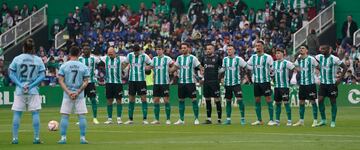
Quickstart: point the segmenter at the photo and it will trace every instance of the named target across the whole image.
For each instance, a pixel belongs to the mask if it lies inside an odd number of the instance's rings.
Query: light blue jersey
[[[24,84],[28,84],[28,85],[35,81],[42,72],[45,71],[45,67],[43,62],[40,57],[34,55],[28,54],[21,54],[13,59],[13,60],[9,67],[10,70],[16,73],[16,77],[24,86]],[[37,85],[36,87],[29,89],[28,94],[39,94]],[[23,90],[22,88],[17,86],[16,89],[16,95],[24,95]]]
[[[83,81],[84,79],[89,77],[90,75],[90,73],[88,67],[82,63],[78,61],[68,61],[61,66],[59,70],[59,75],[64,77],[64,80],[65,84],[70,91],[76,91],[80,88],[83,83]],[[79,93],[78,99],[82,99],[84,97],[84,93],[83,91],[80,95]],[[64,91],[64,99],[70,99],[68,95]]]

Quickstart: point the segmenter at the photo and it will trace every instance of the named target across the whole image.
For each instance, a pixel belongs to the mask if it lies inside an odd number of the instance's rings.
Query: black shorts
[[[203,93],[205,98],[209,98],[213,97],[218,98],[220,97],[220,85],[218,81],[214,81],[216,82],[204,82],[203,89]]]
[[[241,86],[239,83],[238,85],[230,86],[225,86],[225,99],[232,99],[233,97],[234,94],[236,98],[242,98],[242,91]]]
[[[338,94],[338,89],[337,85],[333,84],[320,84],[319,95],[320,96],[332,98],[337,98]]]
[[[274,100],[277,102],[285,101],[289,101],[289,88],[275,88],[274,91]]]
[[[85,89],[84,92],[85,97],[94,98],[96,98],[96,90],[95,83],[88,83],[88,84]]]
[[[317,99],[317,94],[316,85],[314,84],[310,84],[312,85],[300,85],[299,88],[299,99],[302,100],[313,100]]]
[[[265,82],[267,83],[254,83],[254,95],[255,97],[266,96],[271,96],[272,92],[270,82]]]
[[[147,93],[147,89],[146,82],[144,81],[129,81],[129,95],[133,96],[138,95],[146,95]]]
[[[106,83],[105,87],[106,89],[106,98],[109,99],[113,99],[113,98],[117,99],[122,98],[123,94],[123,88],[121,83]]]
[[[178,84],[178,95],[179,99],[192,98],[196,98],[196,87],[195,83],[191,83],[187,84]]]
[[[170,92],[169,84],[162,84],[164,85],[160,84],[155,84],[153,87],[153,96],[156,97],[169,97],[169,90]]]

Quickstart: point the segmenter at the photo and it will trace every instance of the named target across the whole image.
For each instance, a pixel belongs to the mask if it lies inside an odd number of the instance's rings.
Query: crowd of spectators
[[[219,3],[215,5],[209,3],[205,3],[201,0],[191,0],[187,6],[182,0],[171,0],[169,4],[164,0],[160,0],[156,2],[152,2],[150,7],[141,2],[138,10],[131,9],[128,5],[124,4],[108,6],[107,3],[99,4],[97,0],[92,0],[83,4],[83,6],[76,6],[73,12],[69,12],[63,24],[59,19],[55,19],[50,32],[53,36],[63,28],[67,28],[69,35],[69,39],[64,47],[60,49],[51,48],[46,50],[42,47],[39,48],[38,54],[43,60],[47,67],[47,77],[44,84],[57,85],[56,72],[60,65],[67,60],[67,49],[73,45],[81,47],[85,42],[89,44],[93,51],[91,52],[96,56],[104,56],[109,46],[115,47],[117,54],[125,56],[131,51],[131,47],[136,44],[140,45],[147,54],[151,57],[157,56],[154,49],[155,45],[163,45],[166,54],[175,60],[179,53],[180,43],[185,42],[190,43],[192,47],[192,53],[199,58],[203,57],[204,53],[204,45],[208,43],[215,45],[217,54],[221,57],[226,56],[225,51],[228,44],[234,45],[237,54],[246,60],[256,51],[253,46],[256,41],[261,40],[265,41],[265,51],[275,59],[275,53],[276,49],[284,49],[288,57],[293,56],[292,51],[291,34],[301,28],[304,21],[311,20],[319,10],[313,1],[309,0],[308,3],[296,4],[291,5],[275,0],[265,3],[263,8],[259,9],[251,8],[242,0],[227,0],[223,3]],[[340,40],[338,47],[334,48],[334,53],[346,55],[340,58],[353,69],[344,78],[344,83],[355,83],[360,82],[360,78],[359,50],[349,44],[342,45]],[[105,73],[103,64],[99,64],[96,73],[100,84],[103,84]],[[247,71],[242,75],[244,84],[251,84],[251,76]],[[329,2],[325,0],[321,2],[320,9],[324,8]],[[316,53],[316,49],[311,48]],[[341,53],[341,51],[346,51],[346,53]]]
[[[14,26],[30,15],[38,10],[38,7],[35,5],[32,6],[32,8],[28,8],[30,7],[26,4],[23,4],[22,8],[20,8],[21,6],[16,5],[12,8],[9,7],[7,3],[3,2],[2,5],[0,12],[1,15],[0,20],[0,34],[5,32],[7,30]]]
[[[273,48],[285,48],[290,50],[291,34],[302,27],[303,20],[307,20],[309,13],[305,13],[303,8],[293,9],[288,5],[266,2],[265,7],[257,10],[253,8],[249,8],[245,2],[238,0],[234,2],[228,0],[224,3],[219,3],[215,6],[203,3],[201,0],[192,0],[188,6],[188,12],[183,9],[185,4],[181,1],[173,1],[178,3],[175,6],[167,4],[165,0],[160,0],[160,3],[153,2],[151,7],[146,7],[144,3],[140,4],[139,10],[132,10],[125,4],[118,5],[113,5],[109,8],[106,4],[99,4],[94,1],[84,4],[82,8],[76,6],[74,12],[69,13],[63,25],[56,19],[52,29],[54,35],[63,27],[67,27],[70,35],[68,46],[75,44],[79,46],[84,42],[89,42],[95,54],[104,55],[108,46],[115,46],[123,53],[127,53],[127,51],[132,44],[136,44],[145,45],[149,44],[154,45],[160,43],[171,49],[173,59],[176,55],[177,41],[191,43],[197,56],[201,56],[201,49],[204,44],[212,42],[217,46],[219,50],[223,50],[227,44],[234,44],[239,55],[246,57],[246,52],[252,50],[253,42],[260,39],[265,40],[267,45],[267,50],[270,54]],[[200,49],[195,49],[196,47],[200,47]]]

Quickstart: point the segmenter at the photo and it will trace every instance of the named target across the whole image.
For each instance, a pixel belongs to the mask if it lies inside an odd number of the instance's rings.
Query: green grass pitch
[[[12,113],[9,108],[0,108],[0,150],[25,149],[29,150],[34,149],[60,150],[81,149],[87,150],[112,149],[160,149],[173,150],[178,149],[197,150],[204,149],[208,150],[237,149],[272,149],[276,150],[303,149],[308,150],[313,149],[322,150],[337,149],[335,150],[355,149],[359,149],[360,145],[360,116],[359,118],[360,107],[338,107],[338,116],[336,128],[324,127],[311,128],[312,118],[311,108],[306,108],[305,127],[285,127],[286,117],[283,108],[281,126],[271,127],[265,125],[261,126],[251,126],[250,123],[255,120],[254,107],[246,107],[246,113],[247,125],[241,126],[239,122],[239,112],[237,108],[233,107],[232,125],[193,125],[193,115],[191,107],[186,107],[185,125],[178,126],[174,125],[165,125],[164,118],[164,110],[161,105],[161,125],[141,125],[141,112],[138,106],[136,108],[134,125],[92,125],[91,113],[87,114],[88,123],[87,134],[87,138],[90,143],[89,145],[79,145],[79,131],[78,126],[74,124],[77,120],[77,116],[71,115],[67,138],[68,145],[59,145],[56,143],[59,138],[59,131],[51,132],[47,130],[47,124],[49,120],[60,120],[59,108],[44,108],[41,112],[41,138],[45,143],[41,145],[32,145],[33,133],[31,122],[31,114],[28,112],[23,115],[21,122],[18,145],[11,145],[11,127]],[[104,122],[106,118],[106,109],[103,107],[99,109],[99,121]],[[171,121],[174,122],[178,119],[178,112],[177,107],[172,107]],[[298,121],[298,109],[293,107],[293,122]],[[265,122],[268,118],[267,108],[263,106],[262,114]],[[206,115],[204,108],[201,108],[200,122],[204,121]],[[149,111],[149,122],[153,117],[152,106],[150,104]],[[127,107],[124,107],[123,122],[127,120]],[[216,120],[215,108],[213,108],[213,120]],[[330,117],[329,110],[327,107],[327,116]]]

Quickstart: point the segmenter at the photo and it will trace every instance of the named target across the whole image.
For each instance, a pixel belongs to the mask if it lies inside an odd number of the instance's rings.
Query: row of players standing
[[[268,125],[280,125],[281,104],[284,102],[288,118],[287,125],[291,126],[291,110],[289,104],[289,70],[297,69],[300,74],[300,87],[299,91],[300,105],[300,120],[292,126],[304,126],[305,100],[310,100],[313,110],[313,127],[326,125],[324,97],[329,97],[331,102],[331,127],[335,127],[337,109],[336,100],[338,93],[337,86],[340,82],[341,76],[337,79],[336,74],[338,66],[342,67],[341,77],[346,73],[347,67],[335,56],[331,54],[331,49],[328,45],[321,46],[321,53],[315,57],[309,56],[307,46],[301,46],[299,51],[300,56],[294,64],[284,59],[283,52],[279,49],[276,53],[277,60],[274,62],[271,56],[264,53],[263,42],[259,40],[255,45],[257,54],[254,54],[246,63],[242,58],[235,55],[234,47],[229,45],[227,49],[227,56],[221,61],[214,54],[214,45],[206,45],[207,55],[202,63],[204,68],[196,57],[190,54],[190,46],[186,43],[181,44],[181,54],[174,63],[169,57],[164,55],[161,47],[157,48],[158,56],[151,61],[149,57],[141,51],[139,46],[134,46],[133,51],[127,57],[117,56],[113,48],[109,48],[107,56],[100,58],[106,64],[106,96],[108,100],[108,120],[104,123],[108,124],[112,123],[112,108],[113,100],[116,99],[117,105],[117,123],[121,125],[122,104],[121,99],[123,95],[121,76],[123,65],[130,64],[129,79],[129,120],[124,124],[133,124],[133,115],[136,95],[140,95],[142,103],[143,119],[143,124],[147,124],[147,111],[145,69],[154,69],[154,108],[155,120],[151,124],[159,124],[160,107],[159,103],[160,97],[164,97],[166,114],[166,124],[170,124],[169,83],[169,74],[178,70],[179,83],[178,90],[180,119],[173,124],[184,124],[185,98],[191,98],[195,117],[194,124],[199,124],[198,116],[199,110],[196,95],[195,75],[197,71],[203,70],[205,79],[204,84],[204,96],[206,100],[207,116],[206,124],[211,123],[211,107],[210,98],[214,98],[218,114],[218,123],[221,123],[220,85],[218,76],[224,73],[225,96],[226,102],[226,120],[224,124],[231,124],[231,100],[235,94],[241,116],[241,124],[245,124],[245,108],[242,98],[240,75],[241,68],[251,69],[254,80],[255,107],[257,119],[252,125],[263,125],[261,114],[261,96],[265,96],[270,116]],[[70,60],[60,67],[59,74],[59,83],[64,91],[64,95],[60,112],[62,114],[60,126],[61,140],[57,143],[66,144],[66,132],[70,113],[78,114],[80,131],[80,143],[87,144],[85,137],[86,127],[86,120],[85,115],[87,111],[84,96],[90,97],[92,104],[94,123],[98,124],[97,117],[96,94],[94,73],[97,59],[90,56],[90,47],[84,47],[84,56],[79,58],[80,52],[79,48],[73,46],[70,50]],[[16,85],[16,91],[12,108],[14,112],[13,119],[13,144],[18,144],[18,133],[22,112],[28,110],[32,112],[34,132],[34,144],[41,144],[39,136],[41,100],[39,96],[38,85],[45,77],[45,67],[40,58],[35,55],[34,41],[28,38],[24,43],[23,48],[24,53],[16,57],[9,66],[9,76]],[[273,119],[273,104],[271,98],[271,75],[274,75],[275,83],[276,120]],[[319,67],[321,83],[319,93],[317,94],[313,73],[316,67]],[[317,123],[317,115],[319,107],[322,122]],[[314,102],[317,97],[319,106]]]
[[[196,97],[196,81],[197,71],[201,71],[204,76],[204,95],[206,103],[207,118],[203,124],[211,124],[211,99],[214,97],[218,116],[217,122],[221,123],[222,110],[220,99],[220,78],[224,77],[225,94],[226,104],[226,119],[223,124],[231,124],[231,114],[232,110],[231,101],[235,96],[240,112],[240,124],[246,124],[245,117],[245,106],[242,98],[241,81],[240,73],[243,68],[251,70],[254,82],[255,108],[257,119],[252,125],[259,125],[263,124],[261,112],[261,96],[264,96],[267,104],[270,118],[269,119],[268,125],[279,125],[282,101],[284,103],[288,120],[286,126],[304,126],[305,100],[309,100],[312,105],[313,111],[313,127],[325,125],[326,121],[324,101],[324,97],[329,97],[331,102],[331,107],[332,117],[331,126],[335,128],[337,87],[339,82],[336,78],[336,73],[339,65],[343,68],[342,75],[346,72],[347,68],[337,57],[331,54],[331,48],[325,45],[320,48],[322,53],[314,57],[308,55],[308,49],[306,45],[301,46],[299,50],[300,55],[294,64],[284,59],[284,53],[281,49],[276,51],[276,56],[277,60],[273,61],[272,57],[264,52],[263,43],[261,40],[256,43],[256,53],[246,62],[240,57],[236,55],[233,45],[229,45],[227,49],[227,56],[222,61],[214,52],[214,46],[209,43],[206,47],[206,56],[201,62],[194,56],[190,54],[190,45],[186,43],[181,44],[181,54],[174,63],[170,57],[166,56],[161,46],[157,46],[156,50],[158,55],[151,60],[146,54],[141,52],[140,47],[136,46],[133,48],[133,52],[126,57],[122,56],[116,56],[113,48],[109,48],[107,56],[100,58],[105,62],[106,70],[106,96],[108,100],[107,106],[108,114],[108,119],[105,124],[112,124],[112,106],[114,97],[117,101],[117,123],[122,124],[121,116],[122,112],[122,87],[121,74],[124,67],[129,63],[129,120],[124,124],[132,124],[135,101],[135,96],[140,95],[142,103],[143,124],[148,124],[147,117],[146,85],[145,78],[145,70],[154,69],[154,84],[153,88],[155,120],[150,124],[159,124],[160,98],[163,97],[165,102],[166,124],[171,124],[170,119],[170,114],[171,110],[169,102],[169,74],[178,70],[178,76],[179,120],[173,124],[184,124],[185,101],[186,97],[191,99],[195,118],[194,124],[200,124],[198,119],[199,113],[198,103]],[[291,110],[289,102],[289,73],[296,68],[300,75],[300,84],[299,93],[300,105],[299,109],[300,119],[297,123],[292,124],[291,114]],[[94,123],[98,123],[96,116],[95,85],[91,83],[84,92],[92,99],[94,114]],[[89,48],[85,48],[85,56],[79,59],[90,68],[93,74],[95,67],[95,58],[91,57]],[[314,77],[316,67],[320,68],[321,82],[319,93],[317,92]],[[276,119],[273,118],[274,111],[273,104],[271,97],[272,92],[270,81],[274,79],[275,87],[274,94]],[[320,109],[321,119],[320,123],[317,122],[317,116],[318,108]],[[319,103],[319,107],[315,101],[318,97]]]

